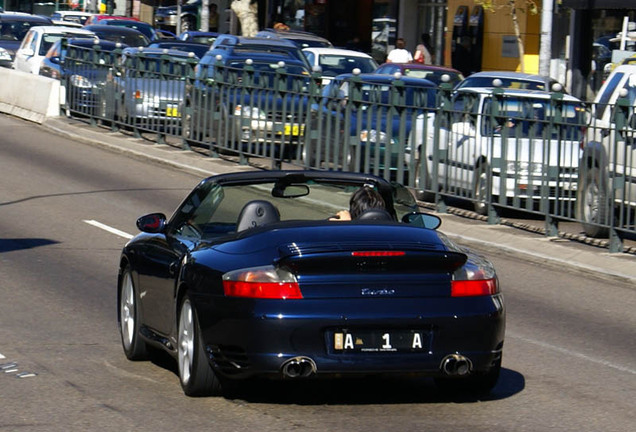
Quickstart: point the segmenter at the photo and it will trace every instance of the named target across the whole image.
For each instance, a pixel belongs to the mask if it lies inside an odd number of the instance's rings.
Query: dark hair
[[[351,219],[357,219],[366,209],[375,208],[385,209],[385,203],[381,195],[376,190],[369,187],[362,187],[353,194],[350,199],[350,210]]]
[[[398,38],[396,41],[396,48],[399,49],[404,49],[406,45],[406,43],[404,39],[402,38]]]
[[[421,39],[424,46],[428,49],[430,49],[432,45],[431,42],[431,38],[429,34],[428,33],[424,33],[421,35]]]

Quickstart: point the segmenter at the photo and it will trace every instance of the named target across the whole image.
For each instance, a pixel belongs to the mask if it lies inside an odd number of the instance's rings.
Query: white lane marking
[[[6,357],[0,353],[0,359],[5,359]]]
[[[506,336],[507,336],[547,349],[559,352],[565,354],[597,364],[617,370],[622,372],[626,372],[631,374],[636,375],[636,370],[622,366],[600,359],[588,356],[584,354],[574,351],[543,342],[508,332],[506,332]]]
[[[124,238],[129,239],[133,238],[133,235],[127,233],[106,225],[94,220],[84,220],[83,222],[101,229]]]

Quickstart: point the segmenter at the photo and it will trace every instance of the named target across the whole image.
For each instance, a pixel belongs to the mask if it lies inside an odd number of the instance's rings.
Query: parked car
[[[339,75],[323,89],[320,104],[312,105],[302,154],[305,164],[310,167],[374,173],[391,171],[393,179],[402,182],[408,179],[411,148],[410,137],[411,128],[418,115],[432,116],[436,105],[436,84],[425,79],[368,73],[359,75],[347,74]]]
[[[70,10],[62,11],[64,10],[59,10],[52,13],[50,19],[56,21],[62,21],[70,23],[77,23],[81,25],[85,25],[87,21],[90,17],[94,15],[93,13],[89,12],[74,10]]]
[[[497,383],[501,368],[505,328],[505,305],[495,269],[487,259],[455,243],[437,230],[441,220],[434,215],[416,212],[415,200],[404,188],[377,177],[363,174],[316,171],[260,171],[223,174],[203,180],[185,199],[170,218],[157,212],[139,218],[136,225],[142,232],[126,244],[119,260],[116,305],[123,352],[129,360],[151,359],[155,348],[174,357],[183,393],[189,396],[222,395],[227,387],[258,376],[282,380],[335,379],[366,374],[429,376],[443,389],[460,394],[487,394]],[[378,191],[385,203],[385,209],[370,208],[354,221],[340,222],[327,220],[338,209],[347,208],[350,194],[364,187]]]
[[[195,81],[188,92],[185,104],[184,137],[189,140],[202,141],[222,146],[222,150],[262,155],[271,150],[281,157],[290,157],[302,139],[307,112],[307,89],[310,77],[309,66],[303,53],[296,45],[283,39],[249,38],[222,34],[196,67]],[[247,65],[253,72],[250,83],[244,80]]]
[[[183,31],[178,35],[178,39],[189,42],[203,43],[211,46],[215,41],[220,34],[216,32],[209,32],[190,30]]]
[[[505,205],[512,199],[532,209],[543,204],[543,198],[552,205],[559,196],[559,205],[571,205],[576,199],[580,151],[587,122],[585,104],[576,98],[565,94],[561,98],[553,100],[548,92],[505,89],[498,96],[489,88],[462,88],[452,97],[450,110],[438,112],[441,128],[435,141],[434,117],[419,117],[413,130],[412,142],[418,156],[417,184],[420,195],[425,189],[433,192],[437,190],[472,200],[476,212],[486,215],[491,197],[493,202]]]
[[[145,35],[151,42],[169,38],[176,38],[175,34],[164,31],[159,31],[149,24],[144,22],[132,20],[118,19],[104,19],[99,22],[100,25],[105,25],[123,27],[131,28],[137,30]]]
[[[180,23],[180,32],[195,30],[199,19],[199,15],[202,2],[201,0],[189,0],[181,5],[180,15],[178,15],[178,9],[176,5],[164,6],[157,7],[155,10],[154,19],[154,23],[155,27],[171,30],[176,32],[177,25]]]
[[[378,66],[374,59],[367,54],[358,51],[335,48],[313,47],[308,48],[303,48],[303,52],[307,58],[313,70],[319,69],[323,78],[322,84],[326,86],[335,76],[348,73],[352,73],[354,69],[358,69],[362,73],[368,73],[374,71]]]
[[[461,81],[456,85],[455,90],[463,88],[475,88],[479,87],[490,88],[496,87],[525,90],[537,90],[547,92],[555,91],[555,85],[557,85],[556,91],[563,91],[563,86],[556,80],[548,76],[515,72],[501,71],[485,71],[472,74]]]
[[[58,26],[37,26],[29,29],[20,46],[16,52],[13,64],[13,69],[34,74],[39,74],[41,64],[44,57],[54,42],[63,38],[82,37],[95,37],[94,33],[83,28],[78,28]]]
[[[108,25],[96,24],[92,24],[90,25],[86,25],[84,28],[93,32],[100,39],[114,42],[118,42],[129,47],[147,46],[151,41],[142,33],[137,30],[131,28]]]
[[[178,50],[171,50],[159,48],[140,47],[130,47],[123,50],[121,58],[121,63],[117,74],[113,80],[114,107],[108,107],[106,113],[113,112],[115,119],[134,127],[160,131],[170,128],[181,128],[181,115],[180,106],[185,97],[185,78],[188,74],[188,70],[194,66],[189,65],[188,61],[194,58],[190,53]]]
[[[402,76],[406,76],[416,78],[426,79],[439,85],[445,82],[454,87],[465,78],[458,70],[443,66],[427,65],[419,63],[384,63],[373,72],[377,74],[388,74],[392,75],[399,72]]]
[[[188,52],[193,52],[196,57],[200,59],[204,56],[206,52],[210,49],[209,45],[200,43],[183,41],[178,39],[164,39],[157,41],[153,42],[148,45],[148,48],[160,48],[172,50],[176,50]]]
[[[112,67],[116,63],[117,55],[125,47],[118,43],[94,38],[85,39],[79,38],[66,40],[57,40],[49,50],[43,60],[40,70],[40,75],[63,81],[65,92],[65,99],[67,108],[77,113],[88,115],[102,115],[103,104],[105,97],[105,89],[107,78],[112,72]]]
[[[583,155],[581,160],[580,191],[578,202],[578,218],[583,221],[583,227],[586,234],[593,237],[607,237],[612,224],[619,228],[633,229],[636,207],[636,119],[633,108],[636,104],[636,64],[625,64],[615,68],[597,94],[592,105],[592,117],[587,133]],[[622,112],[624,124],[617,123],[617,112]],[[625,98],[625,106],[617,105],[621,97]]]
[[[139,19],[131,16],[112,15],[104,14],[91,14],[91,16],[86,20],[85,25],[92,25],[99,24],[103,20],[112,20],[116,19],[127,20],[140,21]]]
[[[256,34],[256,37],[267,38],[284,39],[289,40],[301,48],[316,47],[321,47],[332,48],[333,46],[329,40],[315,34],[298,30],[288,30],[267,28],[260,31]]]
[[[49,26],[53,24],[49,18],[29,14],[7,13],[0,13],[0,66],[3,67],[11,68],[15,57],[15,53],[31,27],[38,26]]]

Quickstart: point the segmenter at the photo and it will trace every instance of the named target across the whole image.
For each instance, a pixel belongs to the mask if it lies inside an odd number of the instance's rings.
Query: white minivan
[[[37,26],[31,28],[23,39],[19,48],[16,52],[13,64],[13,69],[19,70],[35,74],[39,74],[41,64],[49,48],[58,40],[64,37],[70,38],[77,37],[95,37],[94,33],[88,30],[78,28],[59,26]]]

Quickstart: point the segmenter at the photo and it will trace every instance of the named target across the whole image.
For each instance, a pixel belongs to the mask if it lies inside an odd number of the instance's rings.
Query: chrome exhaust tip
[[[452,376],[464,376],[469,374],[472,370],[472,362],[466,357],[459,354],[450,354],[443,359],[440,365],[440,369],[447,375]]]
[[[316,373],[317,367],[315,363],[311,358],[303,356],[299,356],[290,359],[283,363],[282,368],[282,372],[285,377],[290,378],[305,378],[311,376]]]

